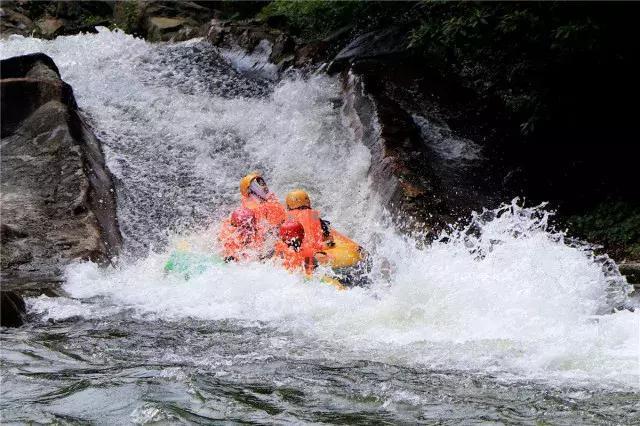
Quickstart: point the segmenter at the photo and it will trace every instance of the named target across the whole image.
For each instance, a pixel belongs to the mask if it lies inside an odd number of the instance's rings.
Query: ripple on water
[[[50,41],[16,37],[0,41],[2,57],[41,50],[53,57],[104,144],[108,164],[116,178],[119,215],[128,253],[117,268],[103,270],[89,263],[71,266],[65,286],[71,297],[30,299],[29,310],[36,324],[15,330],[2,330],[2,420],[83,423],[213,422],[218,421],[364,423],[475,422],[628,423],[638,415],[637,395],[640,316],[630,312],[602,315],[625,301],[625,281],[585,247],[571,245],[547,226],[548,215],[543,208],[523,208],[516,203],[473,217],[470,226],[425,249],[389,230],[367,177],[371,156],[343,124],[335,99],[340,97],[340,82],[330,77],[288,77],[278,82],[251,79],[237,72],[206,43],[150,44],[118,32],[102,31],[98,34],[63,37]],[[245,171],[260,167],[279,196],[298,185],[307,188],[324,216],[368,247],[376,260],[373,289],[338,293],[316,281],[305,282],[269,265],[242,265],[210,270],[190,281],[161,274],[162,264],[174,238],[186,238],[201,250],[214,248],[214,222],[237,201],[237,182]]]

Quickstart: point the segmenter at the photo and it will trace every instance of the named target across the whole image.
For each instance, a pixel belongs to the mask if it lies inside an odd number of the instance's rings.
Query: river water
[[[549,214],[543,207],[525,207],[515,201],[474,216],[466,229],[454,230],[427,249],[393,231],[368,182],[369,152],[351,134],[341,114],[340,81],[323,75],[310,76],[288,75],[279,80],[245,72],[254,60],[232,52],[219,53],[199,40],[176,44],[153,44],[105,29],[98,34],[60,37],[52,41],[15,37],[0,42],[2,58],[40,51],[51,56],[74,91],[79,105],[103,142],[108,165],[115,176],[119,219],[126,246],[116,268],[101,269],[90,263],[72,265],[66,272],[65,297],[28,299],[30,325],[1,331],[2,389],[0,406],[3,423],[209,423],[223,420],[266,423],[482,423],[637,423],[640,410],[640,313],[623,310],[612,314],[613,308],[626,302],[627,285],[607,259],[594,256],[585,244],[570,243],[548,226]],[[266,263],[213,267],[192,280],[164,275],[161,268],[176,240],[187,239],[197,250],[215,250],[215,223],[238,203],[237,183],[247,171],[259,169],[280,198],[291,188],[305,187],[323,216],[374,253],[373,288],[339,292],[317,281],[308,282]]]

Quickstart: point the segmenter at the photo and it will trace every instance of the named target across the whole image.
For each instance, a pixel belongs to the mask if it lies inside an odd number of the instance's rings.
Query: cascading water
[[[625,280],[586,248],[569,244],[547,226],[548,214],[541,208],[524,208],[515,203],[473,217],[468,228],[452,232],[425,250],[387,228],[383,210],[368,185],[369,153],[341,122],[339,81],[326,76],[288,77],[278,82],[250,78],[240,73],[203,41],[154,45],[117,32],[102,30],[99,34],[60,37],[53,41],[14,37],[0,43],[2,57],[41,51],[53,57],[103,142],[108,164],[117,180],[118,212],[126,249],[117,267],[102,269],[90,263],[69,267],[65,287],[70,297],[29,299],[34,325],[3,332],[2,358],[3,364],[2,412],[4,421],[88,421],[106,423],[170,421],[207,422],[224,419],[265,422],[412,422],[442,419],[459,422],[492,421],[626,422],[638,410],[640,314],[627,311],[607,314],[625,301]],[[215,249],[215,223],[238,202],[237,185],[241,176],[252,169],[261,169],[273,190],[282,197],[290,188],[305,187],[323,216],[374,252],[373,289],[341,292],[315,281],[307,282],[268,263],[214,267],[189,281],[161,272],[169,250],[176,238],[185,238],[205,249]]]

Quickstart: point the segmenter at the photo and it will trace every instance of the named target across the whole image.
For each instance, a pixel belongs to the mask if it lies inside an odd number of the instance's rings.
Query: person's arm
[[[323,235],[323,241],[328,247],[332,247],[334,245],[333,240],[332,236],[331,238],[331,233],[330,222],[320,218],[320,222]]]

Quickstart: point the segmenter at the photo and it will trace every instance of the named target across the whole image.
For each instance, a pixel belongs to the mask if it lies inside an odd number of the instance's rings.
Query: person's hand
[[[325,264],[329,262],[330,260],[329,256],[324,252],[317,252],[314,256],[315,260],[320,264]]]

